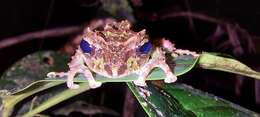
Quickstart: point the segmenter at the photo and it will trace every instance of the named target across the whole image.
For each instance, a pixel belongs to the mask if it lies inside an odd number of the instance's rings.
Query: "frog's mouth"
[[[127,67],[125,64],[117,65],[114,64],[110,65],[105,65],[105,70],[107,74],[108,74],[110,78],[116,78],[124,76],[128,74]]]
[[[102,70],[100,69],[90,69],[95,73],[97,74],[95,75],[99,75],[109,78],[118,78],[130,75],[131,74],[135,73],[135,71],[131,70],[128,69],[126,64],[122,64],[120,65],[104,65],[103,69]]]

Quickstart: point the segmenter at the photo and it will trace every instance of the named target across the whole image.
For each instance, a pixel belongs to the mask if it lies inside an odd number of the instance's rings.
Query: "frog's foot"
[[[92,88],[97,88],[101,86],[103,84],[101,82],[97,82],[94,78],[92,74],[88,68],[87,67],[83,67],[81,73],[83,73],[85,77],[88,81],[89,83],[89,87]]]
[[[79,85],[75,84],[74,83],[74,79],[73,81],[75,74],[76,74],[78,70],[76,69],[72,69],[66,73],[67,77],[67,87],[71,89],[78,89],[79,87]]]
[[[74,83],[73,81],[67,81],[67,87],[70,89],[78,89],[79,87],[79,85]]]
[[[101,86],[103,84],[101,82],[93,81],[89,81],[89,87],[92,88],[97,88]]]
[[[168,40],[164,38],[161,40],[161,41],[163,48],[164,48],[169,51],[171,52],[177,49],[175,47],[175,44],[172,43]]]
[[[175,76],[170,68],[166,62],[160,62],[157,66],[163,70],[165,74],[166,78],[164,80],[165,83],[171,83],[176,81],[177,79],[177,77]]]
[[[174,74],[170,72],[171,73],[166,73],[166,78],[164,80],[165,83],[172,83],[176,81],[177,79],[177,78]]]
[[[174,44],[172,43],[168,40],[163,38],[161,41],[163,48],[165,48],[167,51],[172,52],[172,56],[175,57],[177,57],[179,55],[191,55],[195,57],[199,56],[200,55],[195,52],[187,50],[180,49],[176,49]]]
[[[51,78],[58,77],[63,77],[67,75],[67,73],[63,72],[49,72],[47,75],[47,77]]]
[[[142,86],[143,87],[148,85],[145,83],[145,78],[143,77],[139,77],[137,80],[133,81],[135,85]]]

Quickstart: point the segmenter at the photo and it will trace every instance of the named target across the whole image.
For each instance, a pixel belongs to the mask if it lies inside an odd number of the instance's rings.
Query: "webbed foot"
[[[70,82],[68,80],[67,85],[67,87],[70,89],[78,89],[79,87],[79,85],[74,83],[72,82],[74,81]]]

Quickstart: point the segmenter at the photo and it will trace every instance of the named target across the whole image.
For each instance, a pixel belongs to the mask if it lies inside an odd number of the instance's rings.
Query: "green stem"
[[[22,116],[23,117],[30,117],[34,116],[34,115],[39,113],[59,103],[72,97],[81,93],[90,89],[89,85],[87,84],[89,83],[80,83],[80,87],[77,89],[72,89],[66,90],[58,94],[42,103],[42,104],[31,111],[30,111]]]
[[[26,98],[38,92],[40,92],[44,90],[58,85],[64,83],[62,82],[53,82],[49,83],[43,84],[46,85],[39,88],[33,89],[32,89],[26,92],[27,91],[22,91],[12,95],[3,97],[4,98],[3,101],[3,106],[2,117],[9,117],[9,115],[13,109],[16,104]],[[39,83],[41,83],[41,81],[37,82],[36,82],[30,85],[31,86],[34,84]],[[26,87],[29,89],[31,87]],[[43,81],[42,83],[44,83]]]
[[[198,64],[201,68],[206,69],[216,70],[228,72],[242,75],[257,79],[260,79],[260,73],[253,70],[247,66],[240,62],[234,59],[218,56],[207,53],[202,53],[200,56],[198,63]]]

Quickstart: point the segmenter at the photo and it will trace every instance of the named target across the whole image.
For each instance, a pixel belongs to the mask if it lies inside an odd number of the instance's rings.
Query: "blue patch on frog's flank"
[[[141,54],[146,54],[151,50],[152,46],[153,45],[149,42],[144,43],[140,48],[139,46],[139,52],[143,53]]]
[[[90,53],[92,50],[92,48],[91,48],[89,43],[83,39],[82,40],[80,43],[80,47],[84,53]]]

